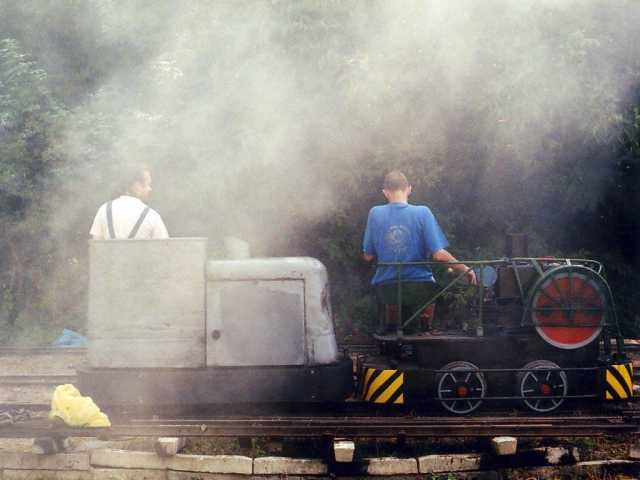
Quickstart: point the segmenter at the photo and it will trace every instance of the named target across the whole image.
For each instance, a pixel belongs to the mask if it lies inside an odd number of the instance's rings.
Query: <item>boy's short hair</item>
[[[383,189],[390,191],[406,190],[409,186],[409,183],[405,175],[401,171],[395,170],[386,174],[384,178],[383,185]]]

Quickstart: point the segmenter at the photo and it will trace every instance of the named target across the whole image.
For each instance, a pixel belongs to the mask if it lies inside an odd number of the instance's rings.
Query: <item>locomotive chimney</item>
[[[506,256],[510,258],[517,257],[528,257],[528,238],[526,234],[522,233],[506,233]]]
[[[249,243],[239,238],[231,236],[227,236],[223,239],[226,258],[236,260],[246,259],[250,258],[250,250]]]

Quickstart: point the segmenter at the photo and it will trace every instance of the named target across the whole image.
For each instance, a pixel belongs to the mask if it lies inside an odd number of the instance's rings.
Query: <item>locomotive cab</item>
[[[338,353],[330,307],[327,273],[320,261],[309,258],[277,258],[206,261],[206,238],[173,238],[160,240],[90,240],[90,276],[88,330],[88,366],[78,372],[81,391],[93,397],[102,405],[188,406],[234,403],[339,402],[350,396],[353,388],[352,361]]]

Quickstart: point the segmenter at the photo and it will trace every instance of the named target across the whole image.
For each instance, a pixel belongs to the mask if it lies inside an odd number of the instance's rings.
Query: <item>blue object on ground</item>
[[[64,328],[61,336],[56,339],[52,344],[53,346],[62,347],[85,347],[87,344],[87,338],[84,336],[74,331]]]

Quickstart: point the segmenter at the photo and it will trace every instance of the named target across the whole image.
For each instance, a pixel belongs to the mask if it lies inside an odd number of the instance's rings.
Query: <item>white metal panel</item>
[[[205,285],[204,270],[206,259],[206,238],[172,239],[158,240],[104,240],[90,241],[90,276],[88,324],[89,344],[88,358],[90,366],[105,368],[131,368],[142,367],[197,368],[205,365]]]
[[[281,257],[279,258],[259,258],[240,260],[211,260],[207,262],[208,296],[208,347],[207,361],[209,365],[216,364],[213,355],[208,353],[213,340],[210,335],[213,329],[210,325],[212,308],[217,300],[209,291],[213,284],[221,282],[225,283],[237,281],[273,281],[277,280],[288,281],[299,280],[304,282],[304,324],[305,360],[308,365],[329,364],[337,361],[339,357],[333,324],[327,271],[323,264],[316,259],[307,257]]]
[[[304,281],[295,279],[289,280],[239,280],[207,282],[207,366],[255,366],[300,365],[305,364],[305,342]]]

